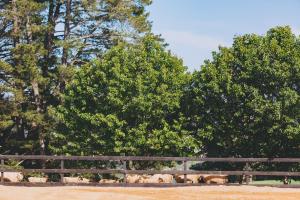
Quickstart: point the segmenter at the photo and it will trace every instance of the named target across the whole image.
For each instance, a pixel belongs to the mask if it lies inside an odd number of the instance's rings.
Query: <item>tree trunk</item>
[[[61,63],[63,67],[67,67],[68,65],[68,52],[69,48],[66,44],[70,34],[70,30],[71,12],[71,6],[72,0],[66,0],[65,3],[66,11],[64,27],[64,41],[63,52],[62,56]],[[64,91],[66,82],[65,77],[62,76],[64,75],[60,75],[59,89],[61,93],[62,92]]]
[[[32,80],[31,83],[32,88],[35,102],[36,110],[39,114],[42,110],[41,103],[41,99],[39,89],[39,85],[36,79],[36,77],[31,77]],[[28,44],[32,44],[32,36],[31,25],[30,16],[27,16],[27,21],[26,26],[27,36]]]
[[[39,90],[39,84],[36,77],[31,77],[32,79],[31,84],[34,97],[35,104],[37,113],[43,115],[42,102],[41,96]],[[40,155],[45,155],[45,135],[43,131],[43,127],[41,127],[38,123],[38,129],[40,149]],[[27,16],[26,27],[28,44],[32,44],[33,40],[32,35],[31,25],[30,16]],[[41,161],[42,168],[45,168],[45,162],[43,161]],[[36,74],[35,76],[37,76]]]
[[[53,54],[53,49],[54,41],[53,43],[55,31],[56,21],[58,19],[60,10],[61,4],[60,0],[56,1],[56,5],[55,6],[54,0],[50,0],[49,4],[48,19],[48,30],[45,35],[44,46],[44,47],[47,52],[47,53],[44,58],[45,62],[42,69],[44,77],[45,76],[47,76],[48,68],[54,65],[55,64],[55,60],[56,59],[52,58]]]
[[[13,35],[12,33],[13,46],[14,48],[20,43],[19,38],[19,18],[17,14],[18,12],[16,1],[18,0],[12,0],[13,21]],[[22,140],[23,138],[24,140],[24,131],[23,118],[20,116],[16,116],[15,119],[17,131],[17,134],[16,139]],[[19,83],[15,85],[18,89],[19,90],[23,90],[23,85]],[[16,59],[14,59],[15,65],[18,65],[18,60]]]
[[[15,48],[19,42],[19,35],[18,37],[19,31],[19,20],[17,15],[15,14],[18,12],[17,9],[16,0],[12,0],[12,8],[14,16],[13,19],[13,43]]]
[[[69,36],[70,32],[70,28],[71,14],[71,0],[67,0],[65,1],[66,11],[65,19],[64,30],[64,42],[66,42]],[[68,46],[67,48],[65,44],[63,48],[62,61],[61,59],[62,65],[63,65],[67,66],[68,58]]]
[[[43,114],[43,111],[41,103],[41,97],[39,93],[39,86],[37,82],[38,81],[33,80],[31,83],[33,91],[35,101],[36,109],[37,113],[42,114]],[[45,155],[45,133],[43,132],[43,128],[39,125],[38,124],[39,139],[40,151],[40,155]],[[45,162],[43,161],[42,160],[41,164],[44,169],[45,167]]]
[[[33,91],[35,102],[36,108],[36,110],[39,114],[42,110],[41,103],[41,100],[39,92],[39,86],[36,80],[33,80],[31,83]]]

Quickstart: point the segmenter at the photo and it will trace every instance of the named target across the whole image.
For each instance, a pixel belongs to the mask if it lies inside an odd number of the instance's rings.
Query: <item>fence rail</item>
[[[224,162],[241,163],[246,162],[251,163],[255,162],[284,163],[300,163],[300,158],[236,158],[232,157],[222,158],[216,158],[194,157],[160,157],[138,156],[58,156],[28,155],[0,155],[0,160],[4,159],[27,160],[73,160],[96,161],[192,161],[215,162]]]
[[[161,174],[184,175],[184,182],[186,183],[187,178],[187,174],[203,174],[226,175],[243,175],[247,176],[251,175],[262,176],[285,176],[283,177],[293,176],[300,177],[300,172],[278,171],[252,171],[248,170],[242,171],[227,171],[187,170],[187,161],[210,162],[216,162],[239,163],[244,163],[248,166],[248,163],[300,163],[300,158],[214,158],[192,157],[158,157],[136,156],[60,156],[26,155],[0,155],[1,164],[0,168],[1,176],[1,182],[5,181],[4,180],[4,172],[16,172],[31,173],[35,172],[46,173],[55,173],[60,174],[62,183],[63,181],[64,174],[71,173],[83,173],[106,174],[124,174],[124,179],[126,182],[126,174]],[[126,169],[126,161],[172,161],[183,162],[183,170],[130,170]],[[60,162],[60,169],[12,169],[5,166],[4,163],[5,160],[44,160],[42,161],[59,160]],[[65,166],[64,161],[123,161],[123,169],[66,169]]]

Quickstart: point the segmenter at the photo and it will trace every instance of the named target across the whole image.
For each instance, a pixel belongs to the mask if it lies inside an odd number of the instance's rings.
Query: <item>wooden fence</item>
[[[3,184],[4,178],[4,172],[13,172],[32,173],[36,172],[45,173],[56,173],[61,175],[61,182],[63,182],[64,174],[69,173],[80,173],[107,174],[124,174],[124,182],[126,182],[126,174],[159,174],[184,175],[184,183],[187,183],[187,174],[204,174],[227,175],[242,175],[247,176],[251,175],[260,176],[280,176],[287,177],[291,176],[296,177],[300,177],[300,172],[280,171],[253,171],[249,170],[239,171],[221,171],[187,170],[187,162],[191,161],[206,162],[210,162],[239,163],[243,163],[247,164],[252,163],[300,163],[300,158],[214,158],[192,157],[155,157],[133,156],[53,156],[31,155],[0,155],[1,165],[0,169],[1,175],[1,181]],[[183,170],[132,170],[126,169],[126,161],[172,161],[183,162]],[[52,169],[15,169],[4,167],[5,160],[41,160],[45,161],[56,160],[60,161],[60,168]],[[94,168],[86,169],[75,169],[65,168],[65,161],[119,161],[123,162],[122,169],[98,169]]]

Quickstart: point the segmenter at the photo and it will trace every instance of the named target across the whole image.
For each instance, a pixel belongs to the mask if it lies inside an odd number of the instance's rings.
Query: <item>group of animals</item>
[[[167,174],[163,174],[145,175],[134,175],[128,174],[130,175],[126,175],[126,183],[184,183],[184,175],[175,175],[175,176]],[[197,175],[186,175],[186,183],[197,183],[216,184],[224,184],[228,182],[228,176],[226,175],[201,174]],[[120,181],[116,180],[108,179],[103,179],[99,181],[101,182],[99,183],[116,183]]]
[[[173,175],[165,174],[143,175],[139,175],[127,174],[125,177],[125,182],[128,183],[184,183],[184,175]],[[200,174],[196,174],[192,175],[186,175],[186,183],[196,183],[217,184],[224,184],[228,182],[228,175]],[[23,174],[16,172],[4,172],[4,180],[8,182],[19,182],[23,180]],[[63,179],[64,183],[88,183],[91,181],[85,178],[79,177],[64,177]],[[98,183],[117,183],[124,182],[124,180],[118,179],[119,180],[113,179],[101,179]],[[29,177],[28,180],[30,182],[37,182],[41,183],[47,181],[47,178]]]

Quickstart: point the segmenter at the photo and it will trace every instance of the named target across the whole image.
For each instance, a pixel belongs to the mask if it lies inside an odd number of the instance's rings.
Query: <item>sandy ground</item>
[[[266,187],[244,186],[207,186],[183,187],[161,188],[150,188],[132,187],[128,188],[120,187],[76,187],[72,186],[52,187],[32,187],[10,186],[0,186],[0,200],[77,200],[157,200],[194,200],[198,199],[213,200],[266,200],[264,199],[273,200],[300,200],[300,189],[290,188],[276,188]]]

